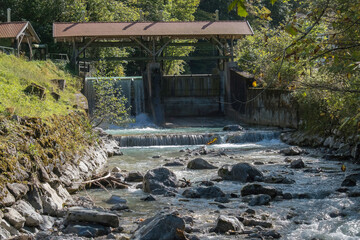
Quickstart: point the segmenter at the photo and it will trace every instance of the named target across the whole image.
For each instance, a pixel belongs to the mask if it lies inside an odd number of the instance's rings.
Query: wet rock
[[[304,168],[305,166],[305,164],[302,159],[298,159],[296,160],[291,162],[290,167],[296,169]]]
[[[116,204],[110,208],[110,210],[115,211],[120,211],[127,210],[130,208],[126,205],[121,203],[117,203],[119,204]]]
[[[277,239],[281,238],[281,234],[274,230],[270,230],[272,231],[268,231],[261,234],[264,236],[267,237],[272,237],[273,239]]]
[[[196,158],[188,162],[187,167],[187,168],[192,169],[217,169],[217,167],[209,163],[205,160],[202,158]]]
[[[156,155],[151,158],[157,159],[161,158],[161,155]]]
[[[260,194],[255,196],[250,200],[249,205],[251,206],[268,205],[271,200],[271,197],[269,195],[265,194]]]
[[[284,162],[289,163],[293,162],[292,161],[292,159],[288,157],[287,156],[284,160]]]
[[[293,197],[291,193],[284,193],[283,195],[283,199],[287,200],[291,200]]]
[[[262,162],[257,161],[257,162],[252,163],[255,165],[264,165],[264,163]]]
[[[244,226],[249,226],[251,227],[260,226],[264,228],[271,228],[273,227],[272,223],[270,223],[265,221],[261,221],[253,219],[248,219],[244,218],[241,222],[242,222]]]
[[[100,224],[106,226],[115,227],[119,227],[119,217],[115,214],[109,212],[101,211],[79,207],[72,207],[68,209],[68,212],[66,216],[66,221],[69,222],[86,222]]]
[[[157,200],[153,197],[155,196],[150,195],[149,196],[142,198],[139,200],[146,201],[155,201]]]
[[[209,181],[201,181],[199,185],[202,186],[212,186],[215,184],[213,182]]]
[[[230,193],[230,197],[233,198],[239,198],[239,195],[235,193]]]
[[[35,211],[35,209],[28,203],[22,200],[16,202],[16,204],[12,207],[16,210],[26,219],[25,225],[29,227],[36,227],[40,226],[43,222],[43,219],[41,215]]]
[[[135,232],[131,239],[138,240],[165,240],[172,239],[176,240],[185,239],[184,235],[185,227],[185,221],[181,218],[175,215],[171,214],[163,215],[165,214],[158,214],[151,218],[147,219],[139,225],[139,228]]]
[[[352,174],[347,176],[344,181],[343,181],[341,186],[351,187],[352,186],[356,186],[357,182],[360,182],[360,173],[355,173],[357,174]]]
[[[344,217],[347,215],[343,213],[337,210],[338,211],[336,211],[329,213],[329,215],[331,218],[335,218],[341,216],[339,217]]]
[[[210,186],[212,187],[199,187],[185,190],[182,195],[187,198],[206,198],[208,199],[213,198],[224,197],[225,195],[225,194],[220,188],[215,186]]]
[[[223,127],[223,131],[244,131],[244,128],[242,126],[238,125],[228,125]]]
[[[130,172],[126,178],[125,177],[125,181],[130,182],[142,182],[144,177],[143,174],[137,171],[135,172]]]
[[[173,166],[171,167],[178,166],[184,166],[184,164],[178,161],[172,161],[174,162],[169,162],[163,165],[163,166],[168,167]]]
[[[19,229],[23,228],[26,220],[18,211],[13,208],[5,208],[3,212],[4,212],[4,219],[17,229]]]
[[[263,181],[266,183],[277,184],[291,184],[295,183],[295,181],[286,177],[279,175],[271,175],[273,176],[268,176],[264,177]]]
[[[75,234],[80,237],[92,238],[106,235],[110,233],[110,229],[109,228],[99,224],[91,224],[87,223],[85,224],[71,224],[66,227],[64,231],[65,233],[70,234]]]
[[[225,180],[237,181],[244,182],[250,182],[255,181],[255,178],[258,177],[262,178],[264,176],[263,175],[259,170],[247,163],[237,163],[239,164],[231,165],[225,165],[221,167],[218,171],[218,175],[224,179]]]
[[[156,194],[154,195],[159,195],[171,192],[176,192],[175,188],[178,186],[178,181],[176,176],[173,172],[166,168],[162,167],[148,171],[145,175],[143,181],[143,191],[149,193]]]
[[[357,197],[360,197],[360,191],[352,191],[354,192],[349,192],[348,195],[348,197],[355,197],[353,198]]]
[[[116,195],[112,195],[106,202],[106,203],[111,204],[120,204],[118,203],[124,204],[128,201],[127,200],[122,198],[121,197]]]
[[[214,229],[215,232],[221,233],[225,233],[229,231],[242,231],[244,230],[244,226],[243,225],[236,217],[232,216],[228,216],[220,215],[217,221],[216,227]]]
[[[275,188],[269,187],[263,187],[262,185],[258,184],[248,184],[241,189],[241,194],[242,196],[253,195],[257,195],[264,194],[268,195],[272,198],[274,198],[277,196],[278,192]]]
[[[256,214],[255,210],[249,208],[249,210],[248,208],[245,212],[248,214],[255,215]]]
[[[299,155],[303,153],[305,153],[303,152],[305,151],[300,148],[296,146],[291,146],[291,147],[284,149],[283,149],[279,152],[283,154],[286,156],[294,156]]]
[[[219,197],[215,198],[214,202],[215,200],[215,202],[224,203],[229,203],[230,201],[230,199],[226,196],[224,197]]]
[[[121,169],[119,167],[115,167],[110,171],[113,173],[117,173],[121,172]]]
[[[8,189],[15,198],[15,199],[19,199],[25,195],[28,191],[29,189],[27,185],[18,183],[8,183],[7,186]]]

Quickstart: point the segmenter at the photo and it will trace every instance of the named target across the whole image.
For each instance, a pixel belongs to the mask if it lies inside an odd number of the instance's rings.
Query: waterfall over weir
[[[258,142],[263,140],[267,140],[278,139],[281,133],[277,131],[246,131],[239,133],[227,133],[223,132],[215,133],[193,133],[185,134],[187,133],[175,134],[150,134],[138,135],[114,136],[122,148],[123,147],[146,146],[159,146],[182,145],[204,145],[208,143],[213,141],[213,144],[238,143],[254,142]]]
[[[85,78],[84,90],[84,94],[88,100],[90,114],[94,110],[96,105],[95,98],[95,91],[93,85],[93,81],[97,81],[99,79],[106,80],[110,80],[114,81],[114,88],[121,88],[123,95],[127,98],[127,102],[126,107],[130,107],[134,110],[132,111],[136,116],[144,112],[145,112],[144,89],[142,77],[136,76],[134,77],[91,77]]]

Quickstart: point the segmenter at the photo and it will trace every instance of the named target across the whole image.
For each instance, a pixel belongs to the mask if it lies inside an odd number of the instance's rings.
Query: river
[[[359,198],[349,198],[347,194],[338,191],[345,176],[359,171],[359,166],[346,162],[347,169],[345,173],[341,171],[342,162],[324,160],[322,149],[306,149],[307,153],[300,156],[291,156],[292,161],[301,157],[305,163],[306,167],[302,169],[293,169],[289,167],[289,163],[284,161],[286,157],[278,152],[289,146],[279,141],[280,129],[246,127],[245,132],[234,137],[233,133],[223,132],[219,126],[196,127],[161,129],[149,127],[107,131],[116,136],[127,137],[127,141],[123,140],[123,144],[128,143],[129,146],[122,146],[123,155],[109,158],[107,169],[118,167],[124,172],[139,171],[144,174],[149,170],[175,160],[184,163],[185,166],[169,167],[176,175],[178,179],[184,178],[191,181],[195,187],[201,181],[217,178],[217,170],[190,170],[186,168],[186,161],[196,158],[187,153],[202,146],[210,139],[219,138],[214,144],[206,146],[208,151],[222,154],[209,154],[200,156],[217,167],[227,164],[232,164],[243,162],[253,164],[266,176],[281,175],[296,181],[294,184],[274,184],[260,183],[265,186],[271,186],[286,193],[291,193],[294,198],[290,200],[276,199],[268,205],[262,206],[250,206],[240,198],[231,198],[229,203],[223,203],[221,208],[211,199],[186,199],[181,194],[184,189],[178,189],[179,193],[174,197],[167,197],[155,196],[157,200],[153,202],[146,202],[139,199],[149,195],[136,188],[137,183],[132,183],[131,188],[105,191],[100,189],[86,191],[79,194],[90,196],[96,204],[106,208],[112,206],[104,202],[113,194],[118,195],[126,200],[131,212],[123,212],[121,219],[126,232],[130,233],[137,226],[134,222],[153,216],[159,211],[170,212],[176,210],[183,216],[191,216],[194,220],[193,228],[195,235],[202,239],[250,239],[243,235],[234,236],[224,235],[217,235],[208,231],[216,224],[216,220],[219,214],[239,216],[249,208],[255,210],[257,219],[272,223],[274,229],[282,235],[282,239],[360,239],[360,207]],[[231,181],[213,182],[226,193],[240,195],[241,188],[247,184]],[[178,138],[177,142],[168,140]],[[193,138],[185,137],[191,135]]]

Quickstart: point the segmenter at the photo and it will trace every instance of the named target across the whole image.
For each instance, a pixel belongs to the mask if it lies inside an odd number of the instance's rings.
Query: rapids
[[[215,226],[217,217],[221,214],[238,216],[249,208],[255,210],[257,217],[273,224],[273,228],[282,235],[282,239],[360,239],[360,205],[359,198],[349,198],[346,193],[337,192],[345,176],[359,171],[359,166],[346,162],[347,170],[344,174],[340,169],[342,162],[323,160],[321,149],[306,149],[309,154],[289,157],[294,160],[301,157],[307,166],[303,169],[290,169],[288,163],[284,161],[285,157],[278,151],[289,146],[279,140],[280,131],[276,129],[260,128],[247,128],[244,133],[237,134],[224,132],[218,127],[203,127],[160,129],[146,127],[141,129],[137,128],[107,131],[115,136],[122,146],[123,155],[110,158],[107,167],[110,171],[113,167],[118,167],[124,172],[139,171],[145,174],[147,170],[161,166],[167,162],[176,160],[184,163],[184,166],[168,167],[176,174],[178,179],[189,179],[195,187],[197,182],[217,178],[217,170],[190,170],[186,168],[186,162],[196,156],[186,156],[186,152],[180,150],[193,150],[202,146],[210,139],[217,137],[221,140],[207,147],[208,151],[222,152],[222,155],[201,155],[202,158],[219,167],[225,164],[231,164],[245,162],[252,164],[256,163],[256,167],[263,172],[265,176],[280,174],[296,181],[294,184],[274,184],[260,183],[265,186],[270,186],[299,197],[288,200],[274,200],[267,206],[249,206],[240,198],[231,198],[230,203],[222,204],[227,207],[221,210],[212,199],[185,199],[181,194],[184,190],[179,187],[177,197],[169,197],[155,196],[156,202],[144,202],[139,199],[148,195],[140,189],[136,189],[137,183],[133,183],[129,189],[104,191],[100,189],[83,191],[80,195],[90,196],[96,204],[106,208],[111,206],[104,202],[113,194],[119,195],[127,200],[131,212],[122,212],[121,221],[126,233],[136,229],[136,221],[153,216],[159,211],[171,212],[176,210],[183,216],[192,216],[194,220],[193,229],[198,229],[193,233],[201,239],[250,239],[244,235],[232,236],[209,233],[209,229]],[[240,196],[240,190],[246,184],[232,181],[215,182],[215,186],[219,187],[226,193],[234,193]],[[359,186],[352,189],[359,191]],[[337,216],[332,213],[342,213]]]

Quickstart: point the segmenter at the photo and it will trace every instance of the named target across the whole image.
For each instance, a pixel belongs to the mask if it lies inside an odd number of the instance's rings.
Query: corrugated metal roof
[[[38,36],[34,30],[30,22],[7,22],[3,23],[0,23],[0,38],[17,38],[21,32],[25,31],[27,29],[30,33],[32,37],[32,41],[36,43],[40,43],[40,40]]]
[[[253,31],[247,21],[211,21],[207,22],[107,22],[109,23],[101,22],[73,23],[53,23],[53,37],[60,41],[68,38],[87,37],[110,38],[126,38],[140,36],[149,37],[164,36],[184,38],[198,38],[216,36],[224,38],[239,38],[244,35],[252,35]]]
[[[27,23],[27,22],[9,22],[4,23],[0,23],[0,38],[16,38],[21,31],[23,30]]]

